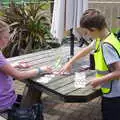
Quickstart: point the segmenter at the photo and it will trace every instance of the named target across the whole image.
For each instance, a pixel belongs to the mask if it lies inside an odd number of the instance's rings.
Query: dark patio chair
[[[10,110],[11,109],[7,109],[3,111],[0,111],[0,116],[6,119],[7,120],[8,118],[8,113]],[[20,106],[21,101],[22,99],[22,95],[17,95],[17,99],[15,104],[13,105],[17,108],[21,107]]]

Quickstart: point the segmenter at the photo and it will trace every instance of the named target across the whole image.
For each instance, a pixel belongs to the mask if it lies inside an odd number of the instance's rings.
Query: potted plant
[[[10,6],[11,7],[3,9],[2,12],[3,13],[0,18],[1,19],[8,23],[10,26],[11,38],[10,36],[11,42],[11,44],[2,52],[4,52],[8,55],[6,55],[7,57],[14,56],[31,52],[31,50],[39,49],[39,50],[43,49],[47,49],[51,47],[50,46],[47,42],[45,38],[50,38],[50,19],[48,10],[49,6],[50,5],[46,3],[34,4],[32,3],[19,5],[12,2],[11,1]],[[11,51],[8,53],[5,51]]]

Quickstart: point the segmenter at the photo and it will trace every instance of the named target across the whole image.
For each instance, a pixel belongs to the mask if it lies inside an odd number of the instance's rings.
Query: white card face
[[[86,75],[85,72],[75,72],[75,80],[79,79],[78,80],[86,79]]]
[[[52,80],[53,77],[54,79],[55,75],[53,74],[49,74],[51,75],[44,75],[43,77],[39,77],[41,78],[36,81],[42,83],[47,83]]]
[[[75,89],[76,88],[85,88],[86,87],[86,83],[85,82],[81,82],[78,81],[74,82]]]
[[[77,88],[84,88],[85,87],[87,83],[86,76],[85,72],[76,72],[74,78],[74,86]]]

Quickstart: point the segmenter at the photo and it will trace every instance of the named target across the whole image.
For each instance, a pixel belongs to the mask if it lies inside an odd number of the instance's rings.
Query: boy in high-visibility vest
[[[88,46],[79,51],[75,56],[68,61],[60,71],[60,73],[63,73],[70,70],[71,66],[76,60],[81,58],[82,57],[83,57],[92,51],[95,62],[96,78],[90,80],[90,84],[94,87],[101,85],[101,91],[103,92],[102,101],[102,110],[103,120],[120,120],[120,78],[119,80],[120,74],[120,43],[116,36],[108,30],[107,23],[106,24],[105,17],[97,10],[93,9],[89,9],[85,11],[85,12],[82,16],[80,22],[80,28],[78,28],[78,32],[83,35],[86,35],[93,39],[93,42]]]

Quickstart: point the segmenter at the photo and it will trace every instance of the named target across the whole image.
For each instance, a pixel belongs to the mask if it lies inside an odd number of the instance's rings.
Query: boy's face
[[[81,28],[82,35],[84,36],[88,36],[90,38],[95,39],[99,37],[100,35],[100,31],[99,30],[95,28],[91,28],[91,30],[90,30],[86,28]]]
[[[84,38],[90,38],[90,37],[87,32],[88,31],[84,31],[82,28],[78,28],[76,29],[80,36],[82,36]]]
[[[10,33],[9,35],[9,30],[6,30],[0,33],[0,48],[4,48],[8,45],[9,41]]]

